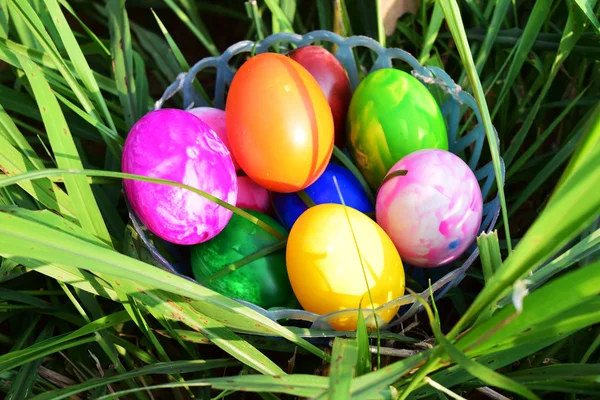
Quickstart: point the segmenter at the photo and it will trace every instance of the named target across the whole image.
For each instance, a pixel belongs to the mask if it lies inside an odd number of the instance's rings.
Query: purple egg
[[[169,180],[185,184],[203,191],[235,206],[238,188],[235,170],[229,151],[213,130],[197,117],[183,110],[171,109],[160,109],[146,114],[132,128],[125,142],[122,159],[122,172]],[[191,245],[207,241],[222,231],[231,218],[233,212],[189,190],[168,185],[125,179],[124,183],[125,191],[133,209],[147,228],[162,239],[176,244]]]
[[[407,170],[407,175],[393,177],[382,185],[377,195],[376,208],[376,218],[378,223],[392,239],[403,261],[414,266],[427,267],[437,267],[456,260],[474,241],[478,233],[482,218],[482,194],[477,180],[473,172],[462,159],[448,151],[436,149],[428,149],[414,152],[404,157],[393,166],[388,173],[399,170]]]

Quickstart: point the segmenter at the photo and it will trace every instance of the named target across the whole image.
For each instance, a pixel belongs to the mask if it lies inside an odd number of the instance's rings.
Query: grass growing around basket
[[[279,0],[239,2],[227,0],[212,8],[190,0],[122,1],[0,0],[0,219],[0,388],[8,398],[55,399],[75,395],[96,398],[237,398],[242,390],[268,398],[300,396],[319,398],[467,398],[478,388],[526,397],[593,398],[600,378],[600,274],[599,193],[600,83],[597,17],[600,6],[593,0],[524,2],[424,1],[416,13],[401,16],[392,35],[384,37],[380,5],[354,0],[321,1]],[[494,125],[501,141],[485,149],[482,157],[501,171],[500,155],[506,166],[503,211],[496,233],[479,237],[481,256],[463,283],[430,306],[393,332],[354,332],[309,344],[304,337],[324,339],[324,332],[293,327],[286,328],[225,297],[158,268],[132,233],[120,191],[121,178],[130,177],[119,173],[120,152],[129,127],[148,111],[180,71],[205,56],[218,55],[234,42],[284,31],[302,33],[316,29],[364,35],[411,52],[423,63],[440,67],[475,96],[482,109],[488,138]],[[475,120],[471,115],[462,115],[464,127]],[[266,333],[280,340],[258,336]],[[203,88],[212,95],[210,83]]]

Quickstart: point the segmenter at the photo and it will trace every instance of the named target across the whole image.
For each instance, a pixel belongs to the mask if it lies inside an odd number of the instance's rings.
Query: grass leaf
[[[328,398],[331,400],[344,400],[350,398],[350,386],[354,373],[355,367],[358,357],[359,347],[357,342],[349,339],[335,338],[333,345],[332,356],[332,362],[330,367],[329,380],[329,385]],[[368,350],[368,340],[367,342],[367,352]]]
[[[127,129],[130,129],[138,119],[142,116],[137,109],[136,92],[136,86],[133,71],[133,54],[131,46],[131,38],[127,13],[125,6],[125,0],[109,0],[106,4],[108,15],[111,40],[111,52],[114,77],[125,119]]]
[[[413,293],[418,302],[422,304],[426,311],[429,318],[430,324],[437,341],[448,355],[465,370],[472,375],[489,385],[504,389],[520,395],[529,399],[536,400],[539,398],[524,386],[498,373],[471,359],[451,343],[441,331],[438,320],[437,321],[428,303],[417,294]]]
[[[201,310],[214,310],[221,318],[228,313],[237,317],[235,322],[240,323],[244,321],[255,330],[260,329],[266,332],[282,336],[311,352],[324,358],[329,359],[323,352],[283,327],[258,313],[228,298],[181,277],[148,265],[118,253],[98,243],[91,243],[68,234],[31,221],[0,213],[0,220],[10,222],[1,225],[0,230],[11,230],[16,223],[20,228],[9,235],[0,235],[0,254],[10,253],[13,257],[29,257],[32,245],[36,250],[36,259],[83,268],[112,277],[113,281],[120,278],[119,283],[129,286],[128,294],[143,301],[147,305],[150,300],[156,305],[167,309],[162,315],[183,315],[181,308],[175,301],[167,302],[161,300],[159,294],[151,296],[152,292],[145,293],[143,287],[147,286],[149,291],[158,289],[182,295],[201,302],[197,303]],[[231,343],[226,340],[238,338],[227,330],[221,329],[217,323],[207,318],[197,318],[192,327],[198,328],[198,322],[204,323],[213,330],[206,332],[214,334],[214,339],[220,339],[223,345],[231,349],[241,348],[234,339]],[[259,357],[257,351],[254,359],[248,358],[254,362],[261,359],[268,363],[268,359]],[[28,242],[14,247],[14,242],[26,238]],[[247,348],[239,355],[250,354],[251,348]],[[128,280],[133,276],[137,277],[135,283]],[[177,302],[187,303],[181,299],[176,298]],[[203,317],[211,317],[208,313]]]
[[[497,232],[495,229],[492,233],[487,233],[483,232],[481,235],[477,237],[477,244],[478,244],[484,277],[486,282],[490,280],[496,270],[500,268],[502,264],[502,260],[501,256]]]
[[[103,115],[105,121],[113,132],[117,130],[116,129],[110,113],[96,81],[82,51],[73,34],[72,29],[69,25],[64,15],[61,10],[57,0],[47,0],[45,4],[54,24],[60,35],[61,39],[79,77],[99,107]],[[117,146],[113,142],[112,146]]]
[[[600,23],[593,9],[593,2],[589,0],[575,0],[575,2],[581,9],[588,19],[592,24],[596,30],[599,35],[600,33]]]
[[[59,400],[99,387],[132,378],[154,374],[170,374],[176,371],[179,373],[188,373],[220,368],[231,367],[239,365],[238,361],[226,359],[213,359],[209,360],[185,360],[181,361],[157,363],[130,371],[124,374],[102,378],[92,378],[83,383],[77,385],[73,385],[62,389],[46,392],[33,397],[32,400]]]
[[[59,167],[66,168],[83,168],[76,147],[56,98],[48,84],[43,78],[40,68],[21,56],[18,56],[36,97],[45,126]],[[88,182],[80,177],[65,178],[65,184],[70,197],[73,202],[76,215],[83,228],[90,231],[106,242],[110,244],[110,237]]]
[[[499,195],[505,231],[509,252],[513,249],[510,238],[510,230],[508,222],[508,215],[502,181],[502,169],[498,145],[485,97],[477,71],[475,67],[468,43],[458,4],[456,0],[440,0],[440,4],[458,49],[472,87],[477,104],[480,110],[492,159]]]
[[[29,398],[37,379],[39,369],[44,359],[40,358],[23,366],[20,370],[12,384],[9,391],[6,396],[6,400],[17,400]],[[51,336],[55,327],[53,322],[46,325],[36,340],[37,343],[42,342]]]
[[[204,46],[212,56],[217,56],[220,54],[213,41],[206,31],[203,32],[194,25],[191,21],[187,14],[176,4],[174,0],[163,0],[189,29],[194,35]]]

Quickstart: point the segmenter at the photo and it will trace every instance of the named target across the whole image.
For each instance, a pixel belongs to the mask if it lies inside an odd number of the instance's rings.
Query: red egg
[[[290,58],[302,65],[317,81],[324,93],[331,108],[335,130],[335,145],[340,148],[344,146],[346,136],[345,131],[346,117],[352,94],[348,77],[343,67],[333,54],[321,47],[312,45],[298,48],[289,54]]]

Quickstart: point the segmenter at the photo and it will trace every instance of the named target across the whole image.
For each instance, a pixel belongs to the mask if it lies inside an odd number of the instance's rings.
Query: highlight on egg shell
[[[343,199],[343,204],[364,213],[374,212],[374,208],[369,199],[364,189],[356,177],[349,170],[344,167],[334,163],[330,163],[322,175],[312,184],[304,190],[305,192],[315,204],[333,203],[338,204],[342,204],[342,200],[335,185],[334,178],[336,179]],[[273,203],[278,215],[286,227],[290,229],[301,214],[309,208],[297,193],[273,193]]]
[[[354,93],[349,107],[347,124],[348,144],[353,160],[373,190],[378,189],[390,168],[403,157],[418,150],[429,148],[448,150],[448,140],[445,122],[440,109],[431,93],[420,81],[403,71],[391,68],[384,68],[371,73],[359,84]]]
[[[273,307],[281,307],[296,303],[286,270],[285,249],[283,248],[257,259],[226,274],[226,268],[250,255],[274,245],[281,241],[272,234],[245,218],[234,214],[226,228],[212,240],[192,247],[191,256],[192,268],[195,279],[207,287],[226,296],[247,301],[267,309]],[[246,211],[285,236],[287,233],[283,227],[270,217],[254,210],[246,209]]]
[[[333,54],[322,47],[314,45],[308,45],[296,49],[289,53],[289,57],[301,65],[315,78],[326,97],[331,109],[334,122],[335,134],[335,145],[340,148],[344,146],[346,139],[345,127],[348,108],[352,94],[348,76],[342,65]]]
[[[125,142],[122,157],[122,172],[169,180],[185,184],[210,194],[225,202],[235,206],[238,189],[234,166],[229,151],[213,130],[198,118],[186,111],[174,109],[161,109],[150,112],[136,122],[130,131]],[[133,210],[148,229],[161,238],[172,243],[183,245],[190,245],[203,242],[216,236],[228,223],[232,215],[231,211],[204,197],[187,189],[161,184],[125,179],[124,184],[125,192]]]
[[[393,177],[386,181],[378,192],[376,206],[376,221],[388,234],[395,244],[404,262],[414,266],[425,267],[436,267],[450,263],[462,255],[476,238],[481,224],[483,207],[481,190],[474,173],[462,159],[448,151],[427,148],[408,155],[395,164],[388,173],[400,170],[407,170],[406,175]]]
[[[286,253],[287,269],[290,282],[297,299],[305,310],[321,315],[338,311],[358,308],[362,301],[362,308],[370,310],[371,305],[367,288],[367,281],[373,300],[372,305],[376,308],[403,295],[405,288],[405,277],[402,261],[392,241],[382,228],[364,214],[352,208],[338,204],[322,204],[310,208],[299,217],[289,233]],[[337,317],[333,316],[327,320],[335,330],[353,331],[357,327],[357,314]],[[377,311],[378,317],[388,323],[396,315],[399,305],[388,309]]]
[[[326,97],[316,81],[305,68],[288,57],[277,53],[265,53],[254,56],[243,63],[235,74],[229,89],[225,108],[227,131],[231,151],[242,169],[253,180],[270,191],[286,193],[302,190],[315,181],[325,169],[332,155],[334,138],[333,117]]]
[[[238,187],[238,193],[236,203],[237,207],[253,209],[260,212],[267,213],[271,212],[271,206],[268,191],[246,176],[238,175],[237,179]],[[195,115],[212,128],[230,151],[226,127],[226,120],[225,111],[216,108],[208,107],[197,107],[189,110],[189,112]],[[231,154],[236,171],[241,170],[233,154]]]

